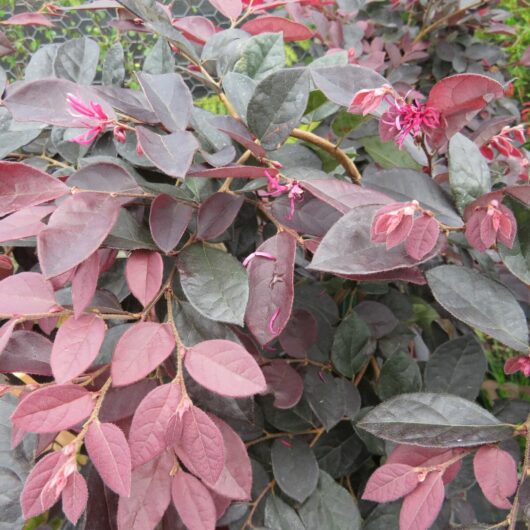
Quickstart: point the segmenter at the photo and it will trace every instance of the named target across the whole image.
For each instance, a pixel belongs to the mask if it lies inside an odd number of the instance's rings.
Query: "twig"
[[[342,165],[353,182],[359,184],[362,178],[362,177],[357,167],[351,158],[341,149],[336,145],[329,141],[311,132],[296,128],[291,132],[291,136],[315,145],[319,147],[334,157]]]
[[[507,518],[509,525],[508,530],[515,530],[517,522],[517,517],[519,509],[519,500],[522,487],[530,471],[530,415],[529,415],[526,422],[526,444],[520,483],[519,483],[510,512]]]

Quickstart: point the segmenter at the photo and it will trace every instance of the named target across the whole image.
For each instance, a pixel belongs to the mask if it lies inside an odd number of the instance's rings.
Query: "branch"
[[[362,177],[358,169],[355,164],[345,152],[333,143],[311,132],[300,129],[294,129],[290,135],[294,137],[315,145],[319,147],[331,155],[343,166],[347,173],[354,183],[359,184]]]

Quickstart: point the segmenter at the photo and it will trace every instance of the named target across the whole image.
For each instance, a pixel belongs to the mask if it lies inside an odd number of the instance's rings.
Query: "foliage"
[[[323,0],[273,1],[209,0],[228,21],[224,30],[199,13],[181,19],[155,0],[102,0],[74,7],[114,16],[112,41],[82,35],[61,44],[45,43],[34,52],[19,81],[0,74],[0,244],[0,373],[1,466],[4,494],[0,500],[1,527],[188,529],[341,529],[518,528],[530,514],[528,491],[530,431],[528,320],[530,273],[530,191],[525,131],[516,102],[509,97],[504,51],[474,38],[474,33],[506,32],[499,10],[477,3],[456,2]],[[21,26],[47,27],[70,8],[44,4],[41,9],[5,19],[0,52],[9,57]],[[117,32],[141,32],[148,44],[141,71],[133,68]],[[208,95],[195,101],[186,78],[203,83]]]

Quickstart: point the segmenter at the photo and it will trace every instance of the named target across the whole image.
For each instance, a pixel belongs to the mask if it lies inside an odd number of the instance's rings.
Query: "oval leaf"
[[[512,427],[499,421],[490,413],[472,402],[456,396],[441,394],[421,393],[399,395],[377,406],[361,419],[357,426],[375,435],[387,440],[426,447],[465,447],[485,443],[491,443],[510,438],[513,433]]]
[[[309,39],[313,37],[313,32],[305,25],[282,17],[266,15],[252,19],[244,24],[241,29],[253,35],[258,35],[264,33],[283,33],[283,38],[285,42],[298,41]]]
[[[151,302],[158,292],[162,284],[163,274],[163,262],[160,253],[142,250],[132,252],[127,260],[125,272],[127,283],[132,293],[142,304],[145,308]]]
[[[257,255],[252,259],[248,268],[250,291],[249,300],[245,316],[245,321],[249,329],[261,345],[265,345],[280,335],[290,319],[294,295],[294,265],[296,249],[296,241],[289,233],[282,232],[268,239],[258,247],[257,252],[268,254],[275,259],[264,258]]]
[[[181,239],[192,217],[193,209],[189,206],[178,202],[171,197],[163,194],[158,196],[153,202],[151,206],[149,221],[151,234],[153,239],[160,249],[167,253],[174,249]]]
[[[244,201],[244,197],[222,192],[216,193],[207,198],[201,205],[198,210],[197,235],[200,239],[208,240],[217,238],[232,225]]]
[[[46,313],[59,308],[54,295],[53,289],[50,283],[45,280],[41,274],[32,272],[24,272],[8,277],[0,281],[0,313],[8,315],[17,315]]]
[[[83,387],[72,385],[52,385],[32,392],[22,399],[11,417],[13,424],[26,431],[38,433],[55,433],[70,428],[87,418],[91,413],[94,407],[93,395]]]
[[[368,500],[380,503],[394,501],[408,494],[414,490],[419,483],[419,476],[412,466],[401,464],[387,464],[376,470],[371,476],[365,488],[362,498]]]
[[[89,457],[106,485],[119,495],[127,497],[131,494],[131,456],[129,446],[124,434],[117,426],[109,423],[102,423],[96,421],[91,423],[85,438],[85,444]]]
[[[211,495],[206,487],[196,478],[192,475],[180,469],[172,480],[171,492],[173,503],[182,521],[189,530],[215,530],[217,517],[215,505]]]
[[[231,255],[208,246],[198,245],[193,245],[180,252],[178,259],[178,267],[182,288],[189,301],[197,311],[211,320],[242,325],[248,298],[249,287],[246,272],[239,262]]]
[[[129,439],[133,468],[151,460],[163,452],[166,447],[166,432],[171,418],[175,413],[182,397],[178,384],[166,384],[153,389],[141,402],[135,411],[130,430]]]
[[[62,506],[65,514],[70,522],[75,525],[87,506],[88,498],[88,488],[85,479],[77,470],[68,477],[65,488],[62,493]]]
[[[110,232],[118,217],[120,206],[116,199],[110,196],[102,198],[100,194],[94,193],[79,193],[62,202],[51,216],[46,229],[40,232],[37,239],[37,246],[41,268],[45,277],[50,278],[65,272],[84,261],[96,251]],[[65,252],[66,247],[69,251]]]
[[[464,267],[452,265],[443,265],[427,271],[427,280],[435,298],[449,313],[471,326],[477,328],[510,347],[519,351],[528,351],[528,331],[526,319],[523,311],[514,296],[507,288],[474,270]]]
[[[135,382],[145,377],[168,357],[175,347],[175,340],[169,324],[161,324],[153,322],[139,322],[126,330],[119,340],[114,351],[111,367],[111,374],[114,386],[124,386]]]
[[[104,321],[93,314],[91,315],[84,315],[77,319],[71,317],[60,326],[55,339],[50,358],[53,375],[58,384],[66,383],[86,370],[96,358],[104,339],[106,327]]]
[[[258,365],[252,356],[239,344],[226,340],[210,340],[195,345],[187,351],[184,360],[186,368],[193,379],[206,388],[225,396],[232,397],[242,397],[251,396],[266,390],[265,379]]]
[[[195,406],[191,406],[182,416],[182,434],[179,442],[175,447],[178,457],[191,472],[209,484],[215,484],[223,471],[225,460],[225,453],[223,437],[219,429],[207,414]]]

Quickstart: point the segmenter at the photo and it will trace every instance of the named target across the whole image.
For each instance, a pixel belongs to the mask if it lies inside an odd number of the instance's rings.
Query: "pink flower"
[[[120,143],[125,143],[126,141],[126,132],[124,128],[120,126],[116,126],[113,130],[113,135],[116,141]]]
[[[412,229],[415,214],[419,205],[417,201],[403,203],[393,203],[385,206],[378,210],[374,217],[371,228],[371,239],[375,242],[386,243],[386,248],[390,249],[405,241],[409,235]]]
[[[269,329],[270,333],[275,335],[277,333],[274,328],[274,325],[280,313],[280,308],[276,309],[271,318],[269,322]]]
[[[104,130],[111,120],[104,111],[100,104],[90,100],[88,106],[82,99],[70,93],[66,97],[67,102],[75,112],[70,112],[72,116],[82,118],[81,124],[89,130],[68,140],[82,145],[90,145],[96,137]]]
[[[386,84],[381,87],[373,89],[366,89],[358,91],[354,96],[348,110],[351,113],[357,114],[361,113],[364,116],[375,111],[387,96],[394,94],[394,90],[390,85]]]
[[[432,107],[428,107],[416,100],[412,103],[404,103],[396,101],[382,116],[379,125],[380,138],[384,141],[394,140],[401,147],[406,137],[411,133],[415,136],[422,132],[428,134],[434,129],[440,126],[440,114],[438,110]]]
[[[295,210],[295,205],[296,201],[299,201],[303,199],[304,190],[300,187],[295,180],[291,185],[290,189],[288,193],[288,197],[290,202],[290,209],[289,214],[287,217],[288,220],[292,220],[294,216]]]
[[[291,181],[286,184],[281,184],[279,180],[279,175],[273,175],[268,171],[264,171],[267,178],[267,192],[262,194],[266,196],[278,197],[287,191],[290,204],[290,210],[287,219],[292,220],[294,215],[296,202],[303,198],[304,191],[295,180]]]
[[[466,224],[465,233],[467,239],[471,246],[482,252],[494,245],[497,240],[509,248],[512,248],[517,228],[517,224],[514,216],[510,209],[500,203],[496,200],[492,200],[487,206],[481,207],[477,207],[468,220]]]
[[[505,362],[504,369],[505,374],[513,374],[520,371],[522,373],[528,378],[530,375],[530,355],[521,355],[514,357],[510,358]]]

